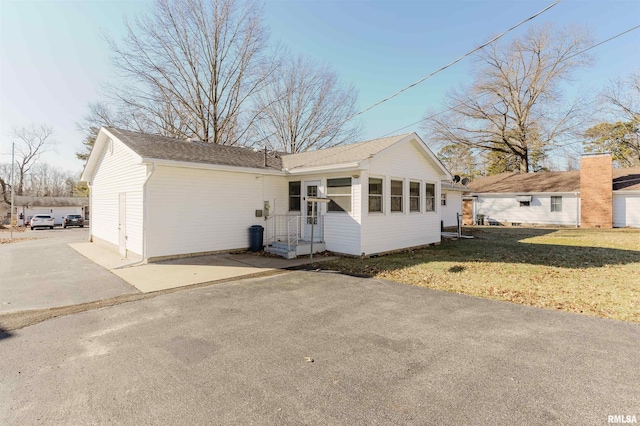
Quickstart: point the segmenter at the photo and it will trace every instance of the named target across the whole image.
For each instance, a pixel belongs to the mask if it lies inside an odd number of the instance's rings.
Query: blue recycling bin
[[[250,251],[257,252],[263,249],[263,241],[264,227],[260,225],[254,225],[249,228],[249,233]]]

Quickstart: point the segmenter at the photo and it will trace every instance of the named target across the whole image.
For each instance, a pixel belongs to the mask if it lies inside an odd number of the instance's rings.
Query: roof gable
[[[283,155],[282,162],[284,169],[291,171],[295,169],[319,167],[332,165],[358,163],[365,160],[398,142],[411,134],[405,134],[345,145],[293,154]]]
[[[401,149],[408,144],[412,144],[429,164],[435,169],[439,171],[439,174],[450,180],[451,176],[450,173],[443,164],[424,142],[416,133],[410,133],[396,143],[386,148],[372,156],[374,158],[378,158],[393,155],[396,149]]]

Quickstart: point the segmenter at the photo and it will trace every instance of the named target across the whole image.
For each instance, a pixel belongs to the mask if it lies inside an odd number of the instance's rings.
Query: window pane
[[[426,203],[425,208],[426,206],[426,211],[435,211],[434,200],[436,200],[432,197],[426,199]]]
[[[410,200],[410,211],[418,211],[420,210],[419,205],[419,197],[411,197]]]
[[[300,200],[302,199],[298,196],[291,196],[293,197],[289,197],[289,210],[292,211],[300,211],[301,204]]]
[[[441,204],[442,206],[446,206],[446,193],[442,193],[441,196]]]
[[[328,195],[350,195],[351,193],[351,186],[349,185],[350,186],[332,187],[328,188]]]
[[[392,197],[391,200],[391,211],[394,212],[401,212],[402,210],[402,197]]]
[[[418,182],[410,182],[410,196],[419,196],[420,194],[420,183]]]
[[[327,180],[327,184],[328,188],[336,187],[351,186],[351,178],[340,178],[336,179],[329,179]]]
[[[382,212],[382,197],[380,196],[370,196],[369,199],[369,212]]]
[[[289,182],[289,195],[295,195],[299,196],[301,193],[301,182],[299,181],[295,182]]]
[[[328,211],[341,212],[351,212],[351,197],[341,196],[337,197],[332,197],[328,205]]]
[[[426,190],[426,195],[434,197],[435,195],[435,186],[436,185],[427,183],[425,186]]]
[[[382,179],[373,178],[369,178],[369,194],[383,195],[382,194]]]
[[[396,195],[401,196],[403,193],[403,183],[402,181],[392,180],[391,183],[391,195]]]

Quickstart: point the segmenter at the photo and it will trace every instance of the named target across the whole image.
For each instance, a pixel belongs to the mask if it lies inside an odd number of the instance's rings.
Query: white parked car
[[[39,214],[32,217],[30,223],[30,227],[33,231],[34,228],[45,228],[54,229],[54,219],[52,216],[44,214]]]

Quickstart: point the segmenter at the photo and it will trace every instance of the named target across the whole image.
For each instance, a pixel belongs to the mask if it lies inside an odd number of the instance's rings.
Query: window
[[[441,206],[446,206],[446,193],[441,193]]]
[[[410,212],[420,212],[420,182],[410,182]]]
[[[551,212],[561,212],[562,210],[562,196],[551,196]]]
[[[435,184],[426,183],[425,187],[426,199],[426,210],[427,212],[431,212],[435,211]]]
[[[395,180],[391,180],[391,212],[403,212],[403,181]]]
[[[383,179],[377,178],[369,178],[369,199],[368,204],[370,213],[375,212],[379,213],[383,212]]]
[[[351,178],[339,178],[337,179],[327,179],[327,195],[330,200],[328,207],[328,211],[333,212],[351,212]]]
[[[532,197],[533,196],[527,195],[519,195],[517,196],[516,197],[516,201],[519,202],[519,206],[522,207],[528,207],[531,205]]]
[[[301,211],[301,181],[296,181],[294,182],[289,182],[289,211]]]
[[[530,206],[530,201],[519,201],[520,208],[521,207],[526,207]]]

